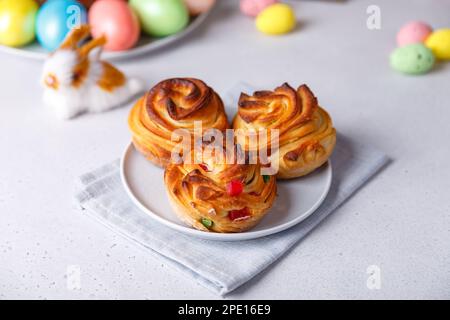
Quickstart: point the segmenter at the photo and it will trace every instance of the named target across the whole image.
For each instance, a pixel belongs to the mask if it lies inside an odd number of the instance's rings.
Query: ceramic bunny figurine
[[[102,48],[106,41],[105,37],[96,38],[82,45],[82,41],[89,37],[90,29],[86,24],[71,31],[58,49],[50,55],[44,66],[42,80],[44,88],[44,103],[52,107],[58,116],[64,119],[69,119],[85,112],[102,112],[120,106],[142,91],[143,87],[140,81],[132,78],[128,79],[123,73],[107,62],[100,60]]]

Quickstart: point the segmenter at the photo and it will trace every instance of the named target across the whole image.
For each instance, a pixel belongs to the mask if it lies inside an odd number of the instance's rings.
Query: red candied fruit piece
[[[231,196],[236,196],[242,193],[244,188],[244,184],[239,180],[233,180],[229,182],[227,186],[227,194]]]
[[[251,216],[249,208],[245,207],[245,208],[237,210],[233,210],[229,212],[228,216],[230,220],[234,221],[238,219],[243,219]]]

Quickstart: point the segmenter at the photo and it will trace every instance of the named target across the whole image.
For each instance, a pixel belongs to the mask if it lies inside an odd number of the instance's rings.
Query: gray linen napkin
[[[346,200],[388,162],[388,158],[380,151],[339,135],[336,148],[331,159],[333,170],[333,182],[329,193],[324,203],[305,221],[281,233],[259,239],[237,242],[223,242],[204,240],[188,236],[163,226],[149,217],[133,205],[122,186],[119,171],[119,160],[79,176],[77,183],[76,200],[88,215],[93,217],[112,230],[144,247],[150,253],[172,265],[214,292],[223,295],[228,293],[245,283],[273,263],[303,238],[316,226]],[[236,96],[244,86],[250,91],[248,86],[242,85],[234,87],[231,96]]]

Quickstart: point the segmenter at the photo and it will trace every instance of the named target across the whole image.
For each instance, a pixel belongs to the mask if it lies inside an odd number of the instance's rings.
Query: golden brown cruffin
[[[191,154],[191,159],[202,159],[202,161],[191,161],[180,164],[171,163],[166,167],[164,179],[169,200],[178,217],[187,224],[199,230],[226,233],[240,232],[250,229],[262,219],[272,206],[276,196],[276,176],[262,176],[260,164],[236,164],[236,160],[227,162],[234,164],[227,164],[223,161],[219,161],[214,157],[226,155],[224,149],[215,148],[210,152],[203,152],[203,157],[198,155],[203,151],[193,150]]]
[[[276,156],[279,163],[279,169],[277,177],[281,179],[288,179],[306,175],[322,165],[328,160],[334,148],[336,140],[336,131],[333,127],[331,118],[326,111],[319,106],[316,98],[306,85],[302,85],[296,90],[286,83],[272,91],[256,91],[252,96],[242,93],[240,97],[238,113],[233,120],[233,129],[241,129],[243,137],[238,135],[237,139],[242,142],[244,150],[248,151],[253,149],[272,148],[270,139],[262,143],[258,143],[252,147],[244,137],[250,132],[265,129],[269,132],[274,129],[279,129],[279,150],[271,155],[272,162]]]
[[[202,133],[209,129],[226,130],[229,126],[222,101],[218,94],[201,80],[190,78],[174,78],[160,82],[135,104],[130,113],[128,121],[135,147],[155,164],[164,167],[171,161],[171,153],[180,141],[171,139],[173,132],[177,129],[186,129],[192,135],[192,145],[194,141],[194,122],[201,122]]]

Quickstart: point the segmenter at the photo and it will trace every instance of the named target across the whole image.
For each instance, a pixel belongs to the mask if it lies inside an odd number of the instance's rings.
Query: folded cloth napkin
[[[336,148],[331,159],[333,170],[333,182],[326,200],[311,216],[301,223],[281,233],[253,240],[234,242],[222,242],[199,239],[173,230],[158,223],[137,208],[128,197],[122,185],[119,172],[119,160],[82,175],[78,180],[75,198],[87,214],[95,218],[112,230],[144,247],[149,252],[164,260],[214,292],[223,295],[228,293],[245,283],[273,263],[303,238],[326,217],[330,214],[388,162],[388,158],[380,151],[339,135]],[[242,88],[250,89],[245,84],[236,87],[227,98],[236,97]]]

